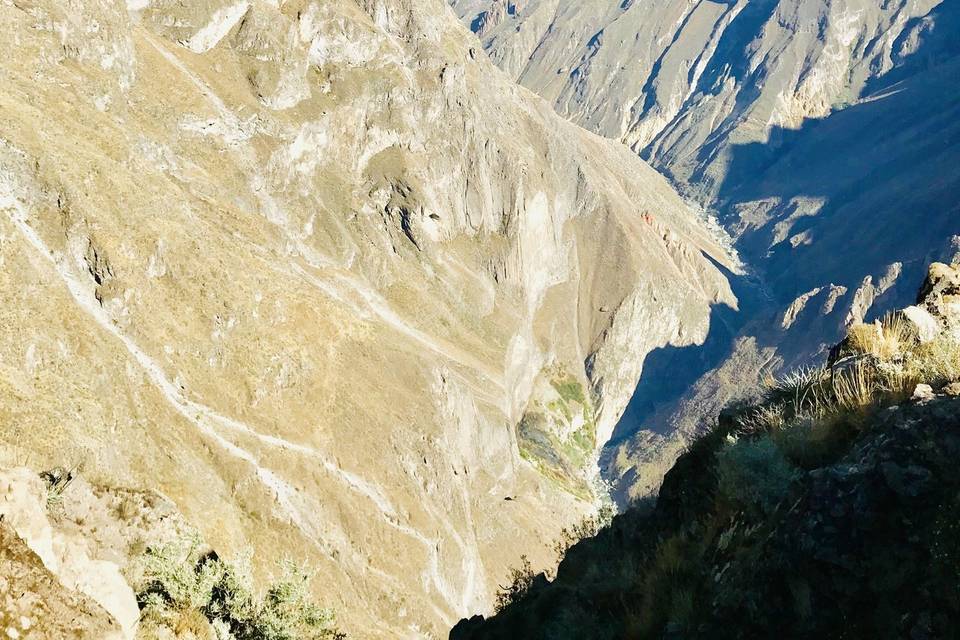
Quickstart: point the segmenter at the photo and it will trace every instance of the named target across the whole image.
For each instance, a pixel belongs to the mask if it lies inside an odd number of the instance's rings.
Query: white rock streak
[[[313,519],[318,510],[307,498],[273,471],[263,466],[254,454],[224,437],[221,432],[225,429],[268,446],[293,452],[319,460],[326,471],[337,478],[352,491],[366,498],[375,505],[389,526],[421,543],[429,554],[428,578],[454,616],[444,612],[441,617],[452,624],[456,615],[466,614],[464,594],[456,594],[442,576],[439,542],[400,522],[398,513],[379,487],[341,468],[313,448],[261,433],[240,422],[186,397],[179,386],[169,379],[158,364],[114,324],[88,288],[68,267],[62,264],[26,220],[27,216],[9,184],[0,181],[0,208],[11,211],[11,219],[23,235],[36,250],[50,260],[77,304],[101,327],[120,341],[169,403],[207,437],[215,441],[228,453],[252,466],[259,481],[272,493],[283,516],[316,544],[321,545],[323,538],[321,529]],[[329,259],[307,246],[292,232],[282,213],[277,213],[271,221],[281,227],[310,268],[296,268],[306,280],[331,297],[351,308],[371,312],[386,325],[435,353],[483,374],[495,388],[503,389],[502,377],[475,358],[416,329],[397,314],[381,296],[351,274],[343,272]],[[192,73],[171,53],[147,35],[148,41],[176,68],[187,76],[215,108],[220,118],[217,129],[236,144],[247,139],[241,122],[199,77]],[[430,509],[430,514],[454,534],[453,539],[463,548],[462,540],[446,517]],[[276,206],[264,187],[258,196]],[[319,270],[329,276],[326,281],[313,274]],[[254,177],[264,186],[266,181],[259,175]],[[257,166],[252,157],[246,166]]]
[[[245,157],[253,152],[247,148],[236,148],[249,140],[251,124],[240,120],[210,88],[204,81],[193,73],[174,55],[148,34],[147,40],[163,57],[192,83],[217,111],[219,119],[210,122],[206,132],[219,134],[241,157],[243,164],[253,172],[251,184],[269,220],[280,228],[310,269],[296,268],[302,277],[330,297],[365,318],[370,312],[387,326],[434,353],[481,374],[498,393],[492,397],[477,389],[490,403],[507,412],[507,403],[503,372],[499,372],[463,350],[441,341],[416,328],[392,309],[387,301],[371,287],[340,267],[333,259],[320,253],[305,243],[269,192],[266,179],[254,169],[259,165],[255,157]],[[195,119],[189,119],[185,128],[191,131],[197,131]],[[291,155],[299,162],[299,152]],[[322,279],[318,272],[328,277]]]
[[[214,13],[209,22],[188,40],[182,44],[195,53],[203,53],[215,47],[245,15],[250,6],[248,0],[243,0],[234,5],[223,8]]]
[[[319,459],[325,469],[340,480],[351,490],[365,497],[375,504],[389,526],[420,542],[428,551],[430,558],[429,574],[434,585],[452,611],[460,613],[460,603],[440,574],[440,558],[437,540],[430,539],[414,529],[399,522],[397,511],[377,486],[339,467],[313,448],[257,432],[245,424],[225,416],[206,406],[185,397],[181,389],[167,378],[160,365],[114,324],[89,289],[67,265],[62,264],[35,230],[28,224],[26,212],[7,181],[0,179],[0,210],[7,210],[11,221],[32,247],[49,261],[76,303],[101,328],[120,342],[167,401],[204,435],[217,443],[228,453],[252,466],[258,479],[273,494],[282,515],[301,531],[307,539],[322,547],[323,534],[314,518],[318,507],[273,471],[263,466],[255,455],[227,439],[218,431],[218,426],[254,439],[263,444]],[[444,621],[453,622],[453,616],[443,614]]]

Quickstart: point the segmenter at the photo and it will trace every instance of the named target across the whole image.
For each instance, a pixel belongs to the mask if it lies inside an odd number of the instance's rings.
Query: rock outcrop
[[[6,303],[0,311],[0,417],[4,455],[47,467],[83,463],[97,483],[159,489],[226,555],[252,544],[261,575],[288,554],[318,570],[319,599],[338,611],[348,632],[375,637],[438,636],[460,616],[488,608],[494,579],[522,552],[543,565],[551,554],[540,542],[593,507],[583,482],[593,469],[594,451],[613,431],[651,349],[704,339],[711,304],[736,304],[721,268],[734,265],[710,231],[669,185],[630,151],[562,121],[541,101],[496,71],[440,0],[132,1],[0,1],[0,39],[14,47],[0,64],[0,289]],[[550,377],[580,385],[584,411],[548,428],[546,442],[565,451],[557,467],[543,464],[552,453],[518,444],[517,428],[530,409],[552,401]]]
[[[168,499],[155,492],[91,484],[78,469],[56,468],[39,474],[23,467],[0,470],[0,629],[10,638],[69,638],[96,640],[198,640],[235,638],[223,624],[219,632],[205,619],[199,600],[204,590],[188,583],[189,568],[179,550],[188,548],[213,559],[218,557]],[[177,585],[176,596],[187,594],[193,610],[169,611],[176,624],[160,624],[142,609],[159,573]],[[184,603],[167,602],[172,609]]]
[[[120,640],[126,637],[115,620],[94,601],[80,593],[65,588],[55,575],[48,570],[39,556],[4,522],[0,523],[0,626],[7,638],[102,638],[106,640]]]
[[[132,639],[139,616],[139,609],[133,592],[122,575],[117,564],[91,556],[89,546],[83,537],[70,535],[53,527],[47,516],[48,488],[40,477],[26,469],[21,468],[0,473],[0,518],[8,540],[15,538],[21,542],[12,542],[7,561],[21,563],[25,570],[3,575],[11,582],[7,585],[7,594],[22,589],[31,594],[23,605],[4,607],[6,617],[20,622],[19,629],[24,632],[34,627],[50,625],[48,629],[34,629],[32,633],[51,633],[62,624],[68,624],[73,616],[67,607],[70,600],[76,600],[79,619],[92,609],[99,609],[101,616],[93,616],[100,624],[104,638]],[[85,630],[81,637],[94,637],[93,627]],[[104,626],[100,620],[104,618],[109,622]],[[17,613],[18,606],[26,609]],[[49,598],[51,605],[43,604]]]
[[[91,550],[84,537],[72,535],[51,523],[47,515],[48,487],[40,477],[25,468],[0,471],[0,629],[9,638],[103,638],[107,640],[133,639],[139,611],[133,591],[121,575],[118,566],[112,562],[90,555]]]

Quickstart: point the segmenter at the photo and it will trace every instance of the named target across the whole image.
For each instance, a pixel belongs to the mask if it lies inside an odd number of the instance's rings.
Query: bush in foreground
[[[235,564],[224,561],[212,552],[205,552],[199,539],[190,539],[157,547],[148,548],[142,562],[143,583],[138,594],[144,626],[148,631],[168,630],[179,636],[210,637],[211,631],[216,640],[339,640],[346,637],[336,629],[333,612],[315,605],[309,594],[310,574],[300,567],[289,563],[283,565],[283,575],[259,597],[255,592],[248,558]]]
[[[520,601],[529,591],[533,583],[535,576],[530,562],[526,555],[522,555],[520,561],[521,563],[519,567],[512,568],[510,572],[509,584],[505,586],[501,585],[496,594],[495,611],[499,613],[515,602]]]

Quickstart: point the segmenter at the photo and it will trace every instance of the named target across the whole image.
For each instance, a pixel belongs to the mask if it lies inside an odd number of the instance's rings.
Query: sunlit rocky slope
[[[458,617],[488,609],[495,579],[524,552],[542,564],[548,557],[542,541],[592,507],[590,477],[596,447],[610,436],[633,391],[646,353],[658,347],[694,343],[706,335],[711,304],[736,304],[722,270],[733,263],[670,185],[627,149],[563,122],[548,106],[495,69],[441,0],[258,0],[182,2],[171,0],[2,0],[0,4],[0,39],[8,45],[0,69],[0,292],[0,416],[3,462],[37,469],[81,464],[91,482],[160,491],[224,555],[252,545],[258,575],[265,578],[284,555],[316,568],[318,595],[354,637],[439,637]]]
[[[608,449],[606,469],[625,499],[650,491],[699,422],[767,374],[815,360],[853,322],[908,303],[927,263],[953,255],[952,236],[960,232],[958,148],[960,97],[955,80],[960,70],[960,12],[956,3],[937,0],[898,0],[894,2],[801,0],[677,1],[456,0],[453,4],[503,69],[552,103],[560,114],[598,133],[623,142],[668,176],[681,191],[714,212],[731,236],[751,275],[737,283],[741,313],[717,313],[711,338],[703,350],[655,353],[618,434],[623,446]]]

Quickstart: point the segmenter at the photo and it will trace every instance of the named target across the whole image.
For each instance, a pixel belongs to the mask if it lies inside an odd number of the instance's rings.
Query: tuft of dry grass
[[[910,349],[915,340],[908,324],[899,315],[889,315],[881,321],[878,320],[871,324],[861,324],[855,325],[849,329],[847,339],[848,345],[854,352],[874,356],[882,360],[893,360],[904,356]]]
[[[908,369],[913,377],[930,384],[936,387],[953,382],[960,381],[960,342],[949,335],[942,335],[932,341],[918,346],[907,363]]]
[[[757,432],[778,432],[788,425],[788,421],[786,415],[786,406],[783,404],[765,404],[757,407],[747,413],[739,419],[739,423],[743,430],[750,433]]]
[[[830,394],[823,399],[829,413],[832,408],[841,411],[859,411],[876,403],[878,395],[888,390],[882,375],[879,375],[875,368],[863,360],[859,360],[851,366],[830,376]]]
[[[822,420],[834,414],[860,411],[875,404],[879,393],[889,390],[884,377],[867,361],[859,360],[848,366],[834,371],[821,368],[807,368],[799,369],[776,381],[770,385],[763,403],[749,411],[739,420],[746,431],[775,433],[803,420]]]
[[[872,324],[855,326],[850,329],[845,345],[848,357],[839,360],[830,368],[802,368],[769,383],[763,402],[740,415],[738,422],[742,433],[770,434],[793,461],[806,465],[815,465],[828,460],[869,423],[869,417],[877,408],[899,403],[910,397],[919,383],[929,384],[936,389],[960,379],[960,340],[948,333],[922,345],[901,316],[892,315]]]

